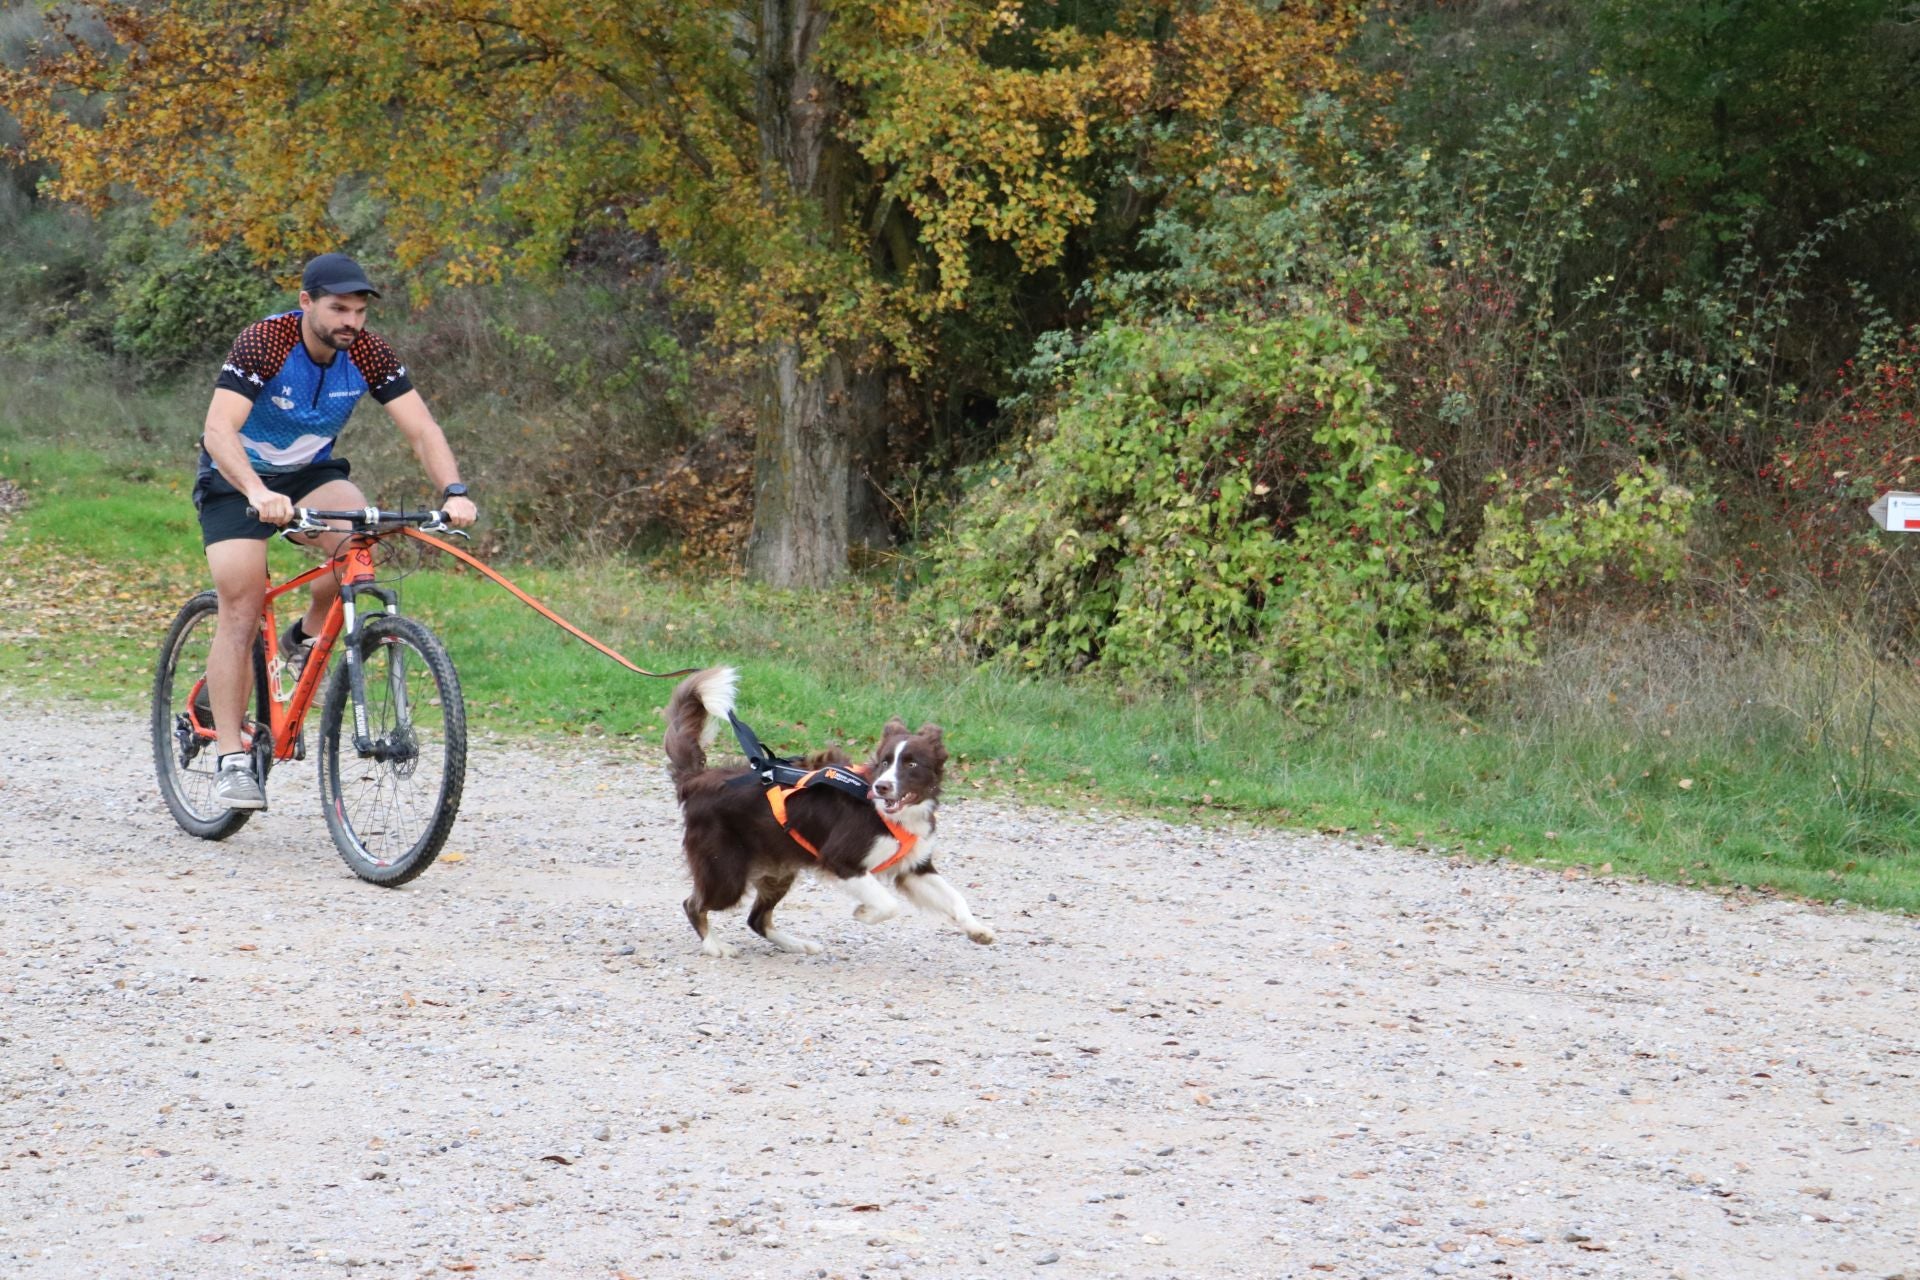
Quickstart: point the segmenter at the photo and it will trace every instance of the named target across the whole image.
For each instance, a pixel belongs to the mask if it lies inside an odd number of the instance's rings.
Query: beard
[[[353,326],[342,326],[326,327],[311,311],[303,319],[302,326],[304,332],[311,335],[314,340],[337,351],[344,351],[351,347],[363,331]]]

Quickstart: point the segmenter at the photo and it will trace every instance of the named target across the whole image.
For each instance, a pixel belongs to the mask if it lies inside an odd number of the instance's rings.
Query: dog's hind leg
[[[859,903],[854,912],[854,918],[868,924],[879,923],[892,918],[901,912],[900,901],[871,874],[861,874],[837,880],[838,885]]]
[[[920,909],[943,916],[958,925],[970,939],[980,944],[991,944],[995,939],[993,931],[973,916],[962,894],[929,866],[922,869],[901,874],[895,882],[896,889],[910,902]]]
[[[756,896],[748,918],[750,928],[782,951],[798,954],[820,954],[824,948],[817,942],[785,933],[772,926],[773,910],[790,889],[796,877],[790,873],[783,876],[775,875],[763,876],[755,882]]]

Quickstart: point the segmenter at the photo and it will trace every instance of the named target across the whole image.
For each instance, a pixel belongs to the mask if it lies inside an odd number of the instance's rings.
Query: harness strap
[[[818,783],[848,791],[846,771],[833,765],[802,773],[790,786],[768,781],[765,792],[775,820],[797,844],[817,859],[821,856],[817,848],[789,824],[787,813],[787,798]],[[886,870],[909,856],[918,841],[918,835],[900,826],[876,807],[875,812],[898,845],[895,855],[870,870],[874,873]],[[860,772],[860,766],[853,766],[853,772]]]
[[[403,526],[401,532],[436,548],[471,566],[502,587],[547,619],[590,646],[637,674],[650,677],[669,678],[690,674],[699,669],[690,668],[669,672],[654,672],[640,667],[611,648],[588,635],[524,592],[503,576],[470,554],[447,542],[422,532],[411,526]]]

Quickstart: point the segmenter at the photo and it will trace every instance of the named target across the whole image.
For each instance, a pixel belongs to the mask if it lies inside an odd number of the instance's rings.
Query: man
[[[351,257],[336,253],[317,256],[304,267],[298,310],[268,317],[239,334],[220,372],[206,419],[193,497],[219,602],[215,634],[208,661],[207,690],[218,743],[214,798],[231,809],[264,809],[265,793],[240,736],[251,676],[251,653],[267,586],[267,540],[292,518],[294,506],[352,510],[368,506],[344,459],[333,456],[334,441],[363,394],[372,393],[407,440],[439,494],[452,525],[469,526],[477,516],[444,435],[389,346],[365,328],[370,300],[380,295]],[[324,576],[313,585],[309,611],[290,626],[280,646],[297,671],[340,589],[333,579]],[[338,539],[313,540],[330,554]]]

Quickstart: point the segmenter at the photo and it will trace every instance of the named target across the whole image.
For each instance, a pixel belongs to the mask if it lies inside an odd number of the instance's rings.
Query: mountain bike
[[[467,746],[465,708],[455,668],[444,647],[425,625],[400,613],[399,592],[376,575],[376,554],[387,540],[411,528],[445,531],[445,512],[298,509],[280,535],[347,534],[326,562],[268,590],[252,655],[252,712],[241,732],[263,786],[275,764],[305,758],[305,716],[327,680],[319,723],[318,774],[324,817],[335,846],[353,874],[378,885],[399,886],[422,874],[437,857],[453,825],[463,790]],[[160,790],[171,813],[185,832],[209,840],[225,839],[244,826],[253,811],[220,807],[212,798],[217,750],[204,673],[219,611],[216,593],[207,590],[186,601],[160,647],[152,698],[152,738]],[[342,587],[297,679],[289,679],[274,614],[275,601],[329,573],[338,576]],[[345,653],[328,678],[329,659],[337,646]]]

